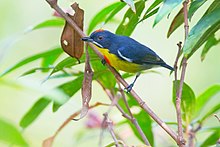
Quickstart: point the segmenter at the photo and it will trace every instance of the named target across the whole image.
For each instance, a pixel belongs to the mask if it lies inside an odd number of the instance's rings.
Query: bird
[[[139,76],[141,71],[146,70],[157,67],[163,67],[168,69],[172,71],[174,70],[174,68],[167,64],[151,49],[150,48],[127,36],[118,35],[111,32],[107,30],[101,29],[99,29],[95,31],[88,37],[84,37],[83,36],[82,41],[93,43],[98,49],[102,54],[104,58],[103,57],[102,62],[103,64],[107,63],[111,66],[115,68],[117,70],[119,70],[130,73],[137,73],[135,78],[133,82],[127,87],[125,89],[129,92],[130,92]]]

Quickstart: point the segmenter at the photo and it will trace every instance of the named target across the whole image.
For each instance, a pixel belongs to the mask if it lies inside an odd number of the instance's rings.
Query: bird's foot
[[[130,92],[132,89],[134,85],[133,83],[131,84],[125,88],[125,90],[127,93],[131,93]]]
[[[107,64],[105,63],[107,63],[105,59],[103,58],[101,61],[102,64],[105,65]]]

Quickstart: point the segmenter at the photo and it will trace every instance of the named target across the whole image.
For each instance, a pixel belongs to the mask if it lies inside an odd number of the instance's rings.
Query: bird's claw
[[[130,92],[132,89],[134,85],[133,83],[131,84],[125,88],[125,90],[127,93],[131,93]]]
[[[107,65],[105,64],[107,63],[105,59],[102,59],[101,62],[103,65]]]

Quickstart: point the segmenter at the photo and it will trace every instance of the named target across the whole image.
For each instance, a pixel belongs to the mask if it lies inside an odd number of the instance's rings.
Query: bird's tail
[[[174,68],[165,63],[165,64],[160,65],[172,71],[174,71]]]

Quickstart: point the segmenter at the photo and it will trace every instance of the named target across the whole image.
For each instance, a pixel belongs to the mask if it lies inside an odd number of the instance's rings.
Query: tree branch
[[[131,90],[131,94],[139,104],[141,108],[145,110],[162,128],[177,142],[178,142],[177,136],[175,132],[170,128],[150,109],[142,99],[138,96],[134,90]],[[86,36],[83,32],[77,25],[57,4],[57,0],[46,0],[50,6],[58,12],[76,31],[81,37],[86,37]],[[121,76],[114,68],[107,64],[106,64],[109,69],[114,75],[118,82],[119,81],[124,87],[128,87],[129,84],[124,80]],[[89,43],[89,45],[100,58],[103,59],[103,57],[102,55],[93,44]]]
[[[176,93],[176,111],[177,115],[178,131],[178,144],[180,147],[184,147],[186,142],[183,137],[183,134],[182,119],[181,106],[182,92],[185,76],[187,63],[187,58],[185,57],[183,57],[182,68],[181,76],[180,78],[180,82],[178,86],[178,89]],[[185,0],[183,3],[184,22],[185,34],[185,41],[188,35],[189,30],[188,19],[188,10],[187,6],[189,1],[187,0]]]

